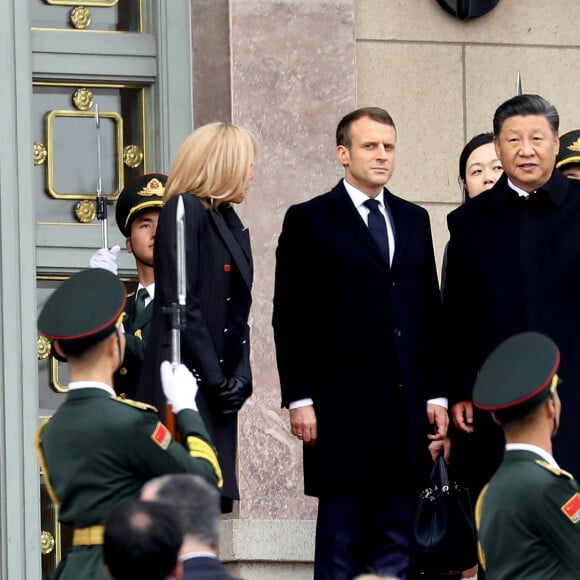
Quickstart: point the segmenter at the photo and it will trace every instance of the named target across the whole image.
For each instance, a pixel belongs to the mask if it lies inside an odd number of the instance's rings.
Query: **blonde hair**
[[[214,122],[198,128],[183,142],[175,158],[166,183],[163,200],[165,204],[171,197],[181,193],[189,193],[199,198],[206,207],[211,207],[213,200],[228,202],[239,196],[243,191],[250,177],[251,167],[258,150],[258,145],[254,136],[244,128],[235,125],[218,122]]]

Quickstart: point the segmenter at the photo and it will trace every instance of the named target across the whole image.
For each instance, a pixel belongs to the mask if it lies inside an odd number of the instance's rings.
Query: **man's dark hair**
[[[103,554],[110,573],[115,580],[132,580],[136,578],[143,580],[163,580],[172,572],[176,565],[183,536],[180,522],[173,510],[156,503],[134,500],[120,505],[110,514],[105,523]]]
[[[159,477],[152,482],[158,486],[154,494],[153,501],[161,505],[172,508],[178,515],[184,535],[192,536],[199,542],[212,548],[218,549],[221,517],[219,494],[218,491],[199,476],[187,474],[174,474]]]
[[[393,119],[387,111],[378,107],[366,107],[355,110],[342,118],[337,127],[336,134],[336,142],[337,146],[343,146],[350,149],[351,145],[350,126],[356,121],[361,118],[367,117],[376,122],[391,126],[396,132],[396,128]]]
[[[532,115],[545,116],[553,133],[558,134],[559,124],[559,114],[554,106],[541,96],[533,94],[526,94],[516,96],[506,101],[498,107],[494,115],[493,124],[494,137],[498,137],[505,121],[509,118],[515,116],[527,116]]]

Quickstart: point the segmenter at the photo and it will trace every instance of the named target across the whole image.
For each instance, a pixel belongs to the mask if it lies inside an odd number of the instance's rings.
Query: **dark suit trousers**
[[[415,495],[408,487],[386,493],[381,489],[378,498],[376,482],[373,486],[366,487],[356,491],[342,491],[321,496],[319,502],[316,533],[314,575],[314,580],[351,580],[362,572],[371,572],[379,574],[391,574],[402,580],[407,580],[410,561],[410,542],[414,508],[416,501]]]

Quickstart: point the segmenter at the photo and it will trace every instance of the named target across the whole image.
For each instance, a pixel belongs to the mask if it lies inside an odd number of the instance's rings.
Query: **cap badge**
[[[568,146],[567,147],[568,150],[573,151],[580,152],[580,138]]]
[[[165,189],[163,185],[157,178],[152,178],[146,185],[142,190],[138,192],[138,195],[146,197],[159,196],[163,195]]]

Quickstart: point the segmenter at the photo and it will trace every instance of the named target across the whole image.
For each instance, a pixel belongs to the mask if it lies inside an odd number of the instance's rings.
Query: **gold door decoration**
[[[146,90],[141,86],[89,83],[82,86],[69,83],[34,82],[35,95],[46,102],[45,108],[38,110],[43,137],[34,141],[33,160],[35,166],[43,166],[43,178],[36,183],[46,192],[45,200],[73,201],[74,205],[67,210],[55,210],[65,218],[57,223],[70,223],[65,215],[73,217],[76,223],[89,225],[96,220],[96,208],[95,204],[97,176],[96,159],[97,141],[95,108],[99,104],[99,115],[101,119],[101,136],[103,151],[103,191],[109,202],[114,202],[127,181],[147,172],[146,161],[146,136],[148,131],[145,110]],[[45,202],[40,201],[49,213],[55,212]],[[64,105],[68,102],[73,106],[69,109]],[[125,120],[122,112],[128,114]]]
[[[55,134],[54,127],[55,121],[59,118],[96,118],[96,113],[92,111],[54,110],[47,114],[46,119],[47,151],[48,155],[47,162],[47,180],[46,185],[49,195],[55,199],[96,199],[96,193],[92,195],[88,195],[82,192],[64,193],[57,191],[54,184],[54,161],[55,141],[59,136]],[[116,139],[116,155],[118,160],[123,159],[123,119],[117,112],[99,112],[100,119],[111,119],[115,125]],[[117,161],[117,178],[118,188],[114,195],[118,195],[124,180],[123,164]]]
[[[40,496],[41,518],[40,543],[42,559],[42,578],[49,578],[61,559],[63,554],[72,546],[72,530],[59,522],[59,507],[53,503],[48,493],[44,473],[41,468],[40,473]],[[42,414],[39,418],[39,425],[51,418]]]
[[[93,0],[27,0],[31,5],[31,24],[32,30],[72,30],[95,33],[143,32],[144,0]]]
[[[117,5],[119,0],[104,0],[100,1],[96,0],[89,0],[85,1],[81,0],[44,0],[46,4],[57,6],[77,6],[88,7],[86,6],[95,7],[111,7]]]

